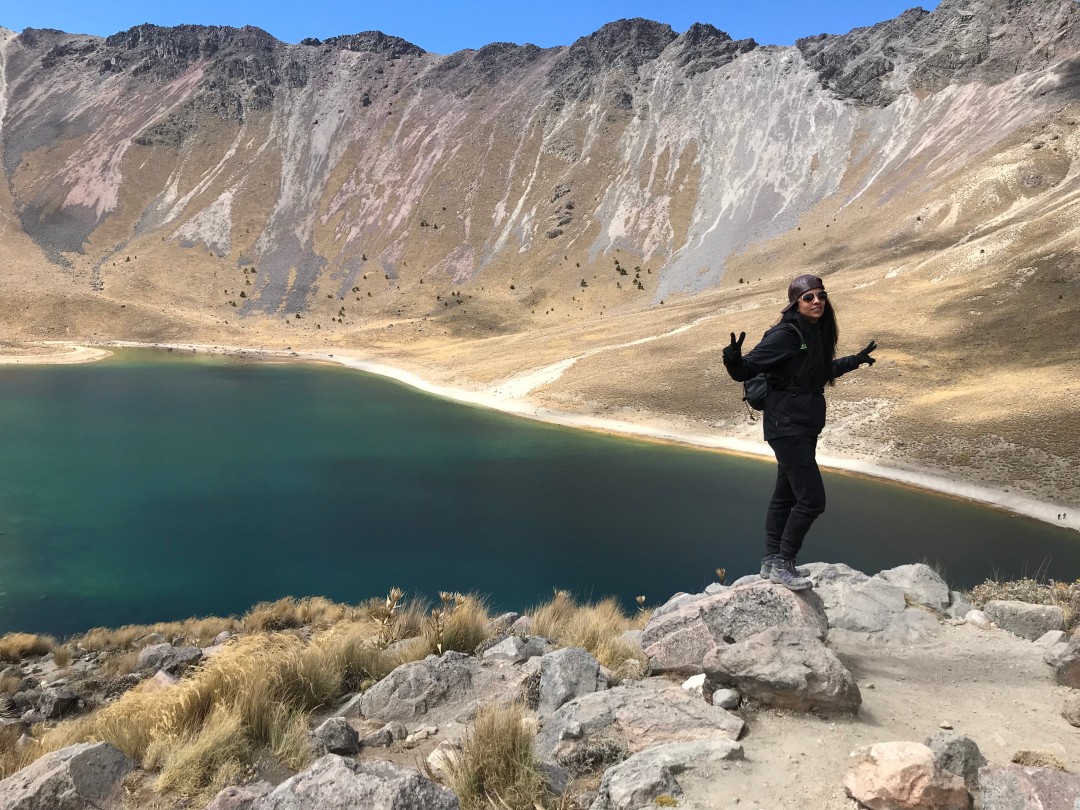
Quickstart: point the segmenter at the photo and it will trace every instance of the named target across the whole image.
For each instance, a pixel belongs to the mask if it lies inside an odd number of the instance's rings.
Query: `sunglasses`
[[[818,292],[808,292],[801,295],[800,298],[804,303],[810,303],[817,299],[825,302],[828,298],[828,293],[823,290]]]

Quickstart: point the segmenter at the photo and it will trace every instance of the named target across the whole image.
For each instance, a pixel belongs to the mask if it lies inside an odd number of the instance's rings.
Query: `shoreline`
[[[769,460],[773,458],[772,449],[763,441],[750,441],[697,432],[690,432],[547,408],[527,399],[527,393],[555,376],[568,362],[556,364],[554,368],[528,371],[514,378],[496,383],[483,390],[473,390],[437,385],[412,372],[362,357],[358,350],[344,349],[338,353],[184,343],[145,343],[130,341],[76,342],[41,343],[71,349],[64,354],[0,355],[0,364],[53,364],[93,362],[112,355],[105,347],[179,350],[231,356],[333,364],[391,379],[425,393],[449,400],[551,424],[629,438]],[[819,465],[828,470],[881,480],[975,503],[1080,532],[1080,515],[1075,511],[1066,519],[1060,520],[1056,517],[1070,508],[972,483],[948,478],[934,473],[890,467],[875,461],[863,461],[839,456],[819,455]]]

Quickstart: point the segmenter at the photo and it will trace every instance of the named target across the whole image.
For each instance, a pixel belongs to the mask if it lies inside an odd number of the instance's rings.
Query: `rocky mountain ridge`
[[[791,47],[762,46],[699,23],[681,34],[650,20],[618,20],[567,46],[547,49],[499,43],[442,57],[378,31],[286,44],[258,29],[144,25],[103,39],[34,29],[0,36],[0,143],[5,181],[0,188],[5,339],[192,340],[254,346],[331,346],[366,350],[441,381],[482,388],[564,362],[566,371],[529,394],[554,407],[689,421],[739,435],[738,398],[717,405],[718,377],[700,372],[728,331],[758,331],[772,321],[789,277],[810,269],[843,294],[846,335],[877,338],[895,368],[879,392],[846,381],[836,414],[852,414],[840,432],[897,461],[1080,503],[1069,343],[1077,338],[1077,101],[1080,24],[1076,1],[944,0],[933,13],[919,10],[846,34],[807,37]],[[941,391],[958,412],[947,443],[936,441],[945,419],[930,391]],[[1028,414],[1030,358],[1037,358],[1044,401]],[[876,317],[901,291],[918,291],[893,319]],[[1024,361],[993,351],[1021,329]]]

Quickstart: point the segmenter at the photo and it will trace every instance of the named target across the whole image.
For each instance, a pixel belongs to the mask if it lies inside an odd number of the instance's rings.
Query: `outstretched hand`
[[[745,338],[745,332],[740,332],[737,339],[733,331],[730,335],[730,344],[723,349],[723,358],[725,363],[734,363],[740,361],[742,354],[742,345]]]
[[[875,358],[870,355],[877,347],[876,342],[872,340],[867,346],[856,355],[860,365],[865,364],[872,365],[876,362]]]

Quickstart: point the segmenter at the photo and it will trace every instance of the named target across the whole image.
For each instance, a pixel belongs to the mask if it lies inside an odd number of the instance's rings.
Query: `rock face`
[[[549,714],[576,697],[606,689],[608,685],[607,679],[601,672],[600,665],[592,655],[580,648],[564,648],[544,655],[541,659],[538,712],[542,715]]]
[[[933,752],[937,766],[962,778],[969,792],[974,793],[978,786],[979,769],[988,764],[974,740],[966,736],[950,732],[939,732],[927,739],[925,745]]]
[[[432,782],[413,769],[401,767],[388,762],[360,763],[329,754],[315,762],[311,767],[281,784],[269,794],[253,803],[253,810],[310,810],[317,807],[321,810],[353,810],[357,808],[384,808],[388,810],[458,810],[460,804],[453,792]]]
[[[400,666],[365,692],[360,700],[360,712],[364,717],[386,721],[394,720],[408,722],[417,719],[441,705],[467,697],[479,670],[479,664],[474,658],[455,652],[448,652],[439,657],[430,656],[425,660]]]
[[[136,767],[135,763],[115,748],[105,743],[86,743],[76,745],[45,755],[32,764],[0,782],[0,810],[98,810],[112,800],[122,778]]]
[[[980,790],[975,803],[976,810],[1059,810],[1073,810],[1080,795],[1080,776],[1050,768],[1028,767],[1017,765],[988,766],[981,769],[979,775]]]
[[[743,640],[773,626],[781,626],[804,629],[818,638],[824,638],[829,626],[820,598],[812,591],[794,592],[761,580],[752,584],[727,589],[713,595],[688,599],[683,603],[652,618],[645,628],[642,643],[653,672],[691,675],[703,672],[702,661],[714,647]]]
[[[1061,607],[1046,605],[1035,605],[1016,601],[998,600],[990,600],[982,609],[990,619],[1001,628],[1030,641],[1036,641],[1050,631],[1064,631],[1064,612]]]
[[[773,627],[737,643],[717,647],[705,658],[704,667],[709,682],[717,686],[733,687],[746,696],[772,707],[802,711],[855,712],[861,704],[861,695],[852,675],[833,653],[813,635],[805,631]]]
[[[534,742],[534,753],[540,761],[560,764],[575,769],[590,769],[601,763],[619,761],[628,755],[656,745],[721,737],[732,740],[738,739],[745,725],[741,719],[725,710],[708,704],[700,698],[660,679],[650,679],[643,683],[622,684],[609,690],[585,695],[566,704],[544,720]]]
[[[145,647],[139,653],[136,666],[138,670],[155,671],[163,671],[176,677],[189,667],[198,663],[203,657],[202,651],[196,647],[188,647],[178,648],[166,643],[162,643]]]
[[[714,739],[695,742],[660,745],[636,754],[606,770],[590,810],[633,810],[654,806],[655,799],[661,795],[676,796],[683,793],[675,777],[690,768],[709,768],[721,762],[742,759],[743,747],[734,741],[723,739]]]
[[[844,782],[848,795],[873,810],[966,810],[971,807],[971,798],[961,777],[943,770],[937,766],[933,752],[926,746],[910,742],[888,742],[860,748],[852,752]]]

